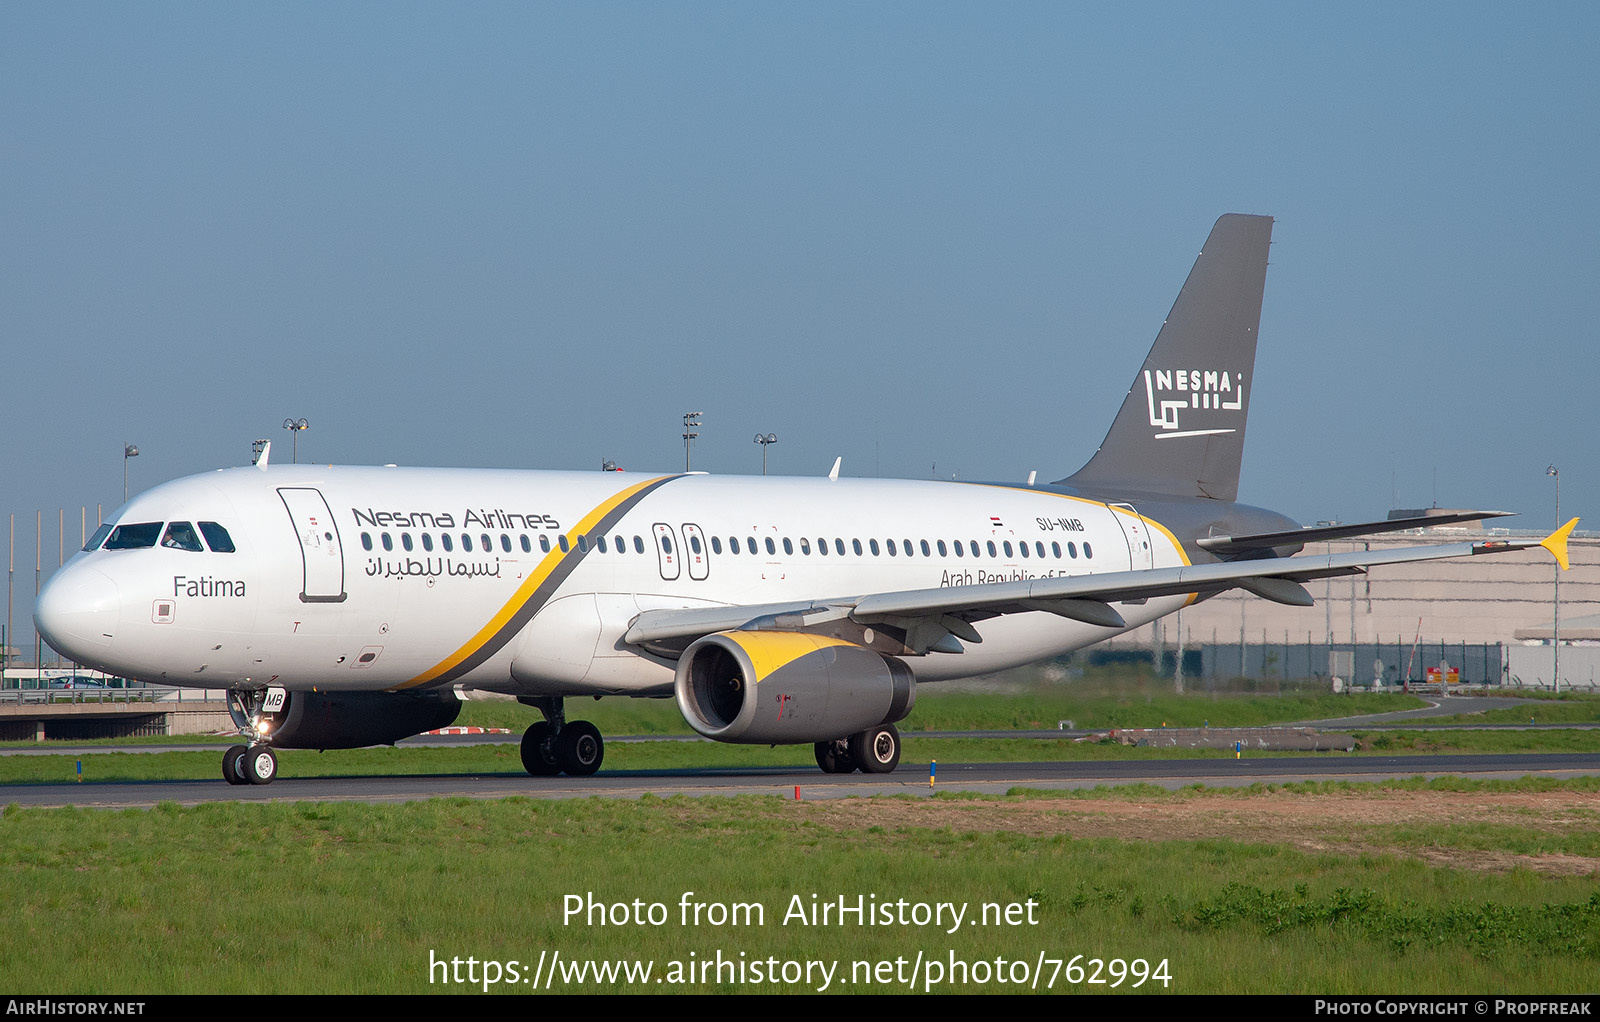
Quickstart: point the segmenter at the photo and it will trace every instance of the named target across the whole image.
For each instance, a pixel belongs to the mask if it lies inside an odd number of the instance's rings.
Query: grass
[[[1170,983],[1142,988],[1186,993],[1579,992],[1591,989],[1600,954],[1600,902],[1592,876],[1544,876],[1521,870],[1463,875],[1404,854],[1416,842],[1472,844],[1474,828],[1376,832],[1391,848],[1371,854],[1308,853],[1285,845],[1221,840],[1078,839],[1052,831],[1051,820],[1082,802],[1031,795],[949,801],[940,826],[917,826],[846,803],[796,803],[773,798],[531,801],[440,800],[405,805],[229,804],[123,812],[7,809],[0,817],[0,904],[6,904],[8,952],[0,962],[0,984],[33,992],[345,993],[479,991],[483,985],[445,987],[429,959],[531,964],[541,956],[649,961],[658,970],[712,957],[837,962],[836,993],[882,990],[852,963],[934,961],[1115,959],[1166,962]],[[819,903],[856,900],[960,905],[1035,906],[1036,922],[979,926],[811,925],[786,914]],[[553,992],[800,992],[818,983],[597,983],[556,981]],[[682,901],[763,906],[760,924],[683,925]],[[661,925],[566,915],[569,894],[586,903],[662,906]],[[1493,832],[1490,843],[1554,841],[1592,849],[1594,820],[1564,837],[1555,825],[1530,822],[1532,837]],[[934,989],[978,994],[1014,988],[948,977]],[[981,822],[979,810],[1006,821],[1026,811],[1034,832]],[[1054,989],[1107,990],[1081,982],[1069,988],[1062,972]],[[1145,800],[1149,793],[1135,789],[1102,797]]]

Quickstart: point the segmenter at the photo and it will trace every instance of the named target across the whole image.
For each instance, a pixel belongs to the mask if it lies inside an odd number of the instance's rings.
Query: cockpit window
[[[113,530],[113,524],[106,523],[101,525],[81,550],[85,552],[97,550]]]
[[[161,533],[163,523],[158,522],[127,524],[116,526],[105,544],[106,550],[136,549],[154,547]]]
[[[186,522],[171,522],[161,542],[162,547],[199,552],[203,550],[199,537],[190,523]]]
[[[215,522],[202,521],[197,524],[211,550],[220,553],[235,553],[235,547],[227,530],[222,526]]]

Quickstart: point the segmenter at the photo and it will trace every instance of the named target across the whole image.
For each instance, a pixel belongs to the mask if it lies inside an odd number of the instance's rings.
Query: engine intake
[[[915,685],[913,671],[899,659],[834,638],[803,633],[771,631],[727,631],[703,637],[689,646],[678,662],[674,687],[679,708],[690,726],[702,736],[723,742],[749,744],[797,744],[830,740],[903,719],[915,704]]]

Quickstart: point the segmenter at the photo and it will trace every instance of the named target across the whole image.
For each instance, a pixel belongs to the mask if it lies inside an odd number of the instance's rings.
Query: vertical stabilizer
[[[1086,491],[1201,496],[1230,502],[1236,499],[1273,218],[1229,213],[1218,219],[1098,452],[1081,470],[1060,482]]]

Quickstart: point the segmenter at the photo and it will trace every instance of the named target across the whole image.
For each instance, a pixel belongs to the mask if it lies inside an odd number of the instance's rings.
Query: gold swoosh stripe
[[[619,519],[649,492],[677,476],[666,476],[644,481],[621,491],[595,507],[566,533],[569,549],[563,552],[558,544],[544,557],[497,613],[457,650],[425,672],[396,687],[402,689],[453,680],[497,653],[543,605],[582,559],[584,552],[578,550],[576,539],[580,535],[594,533],[599,525]]]

